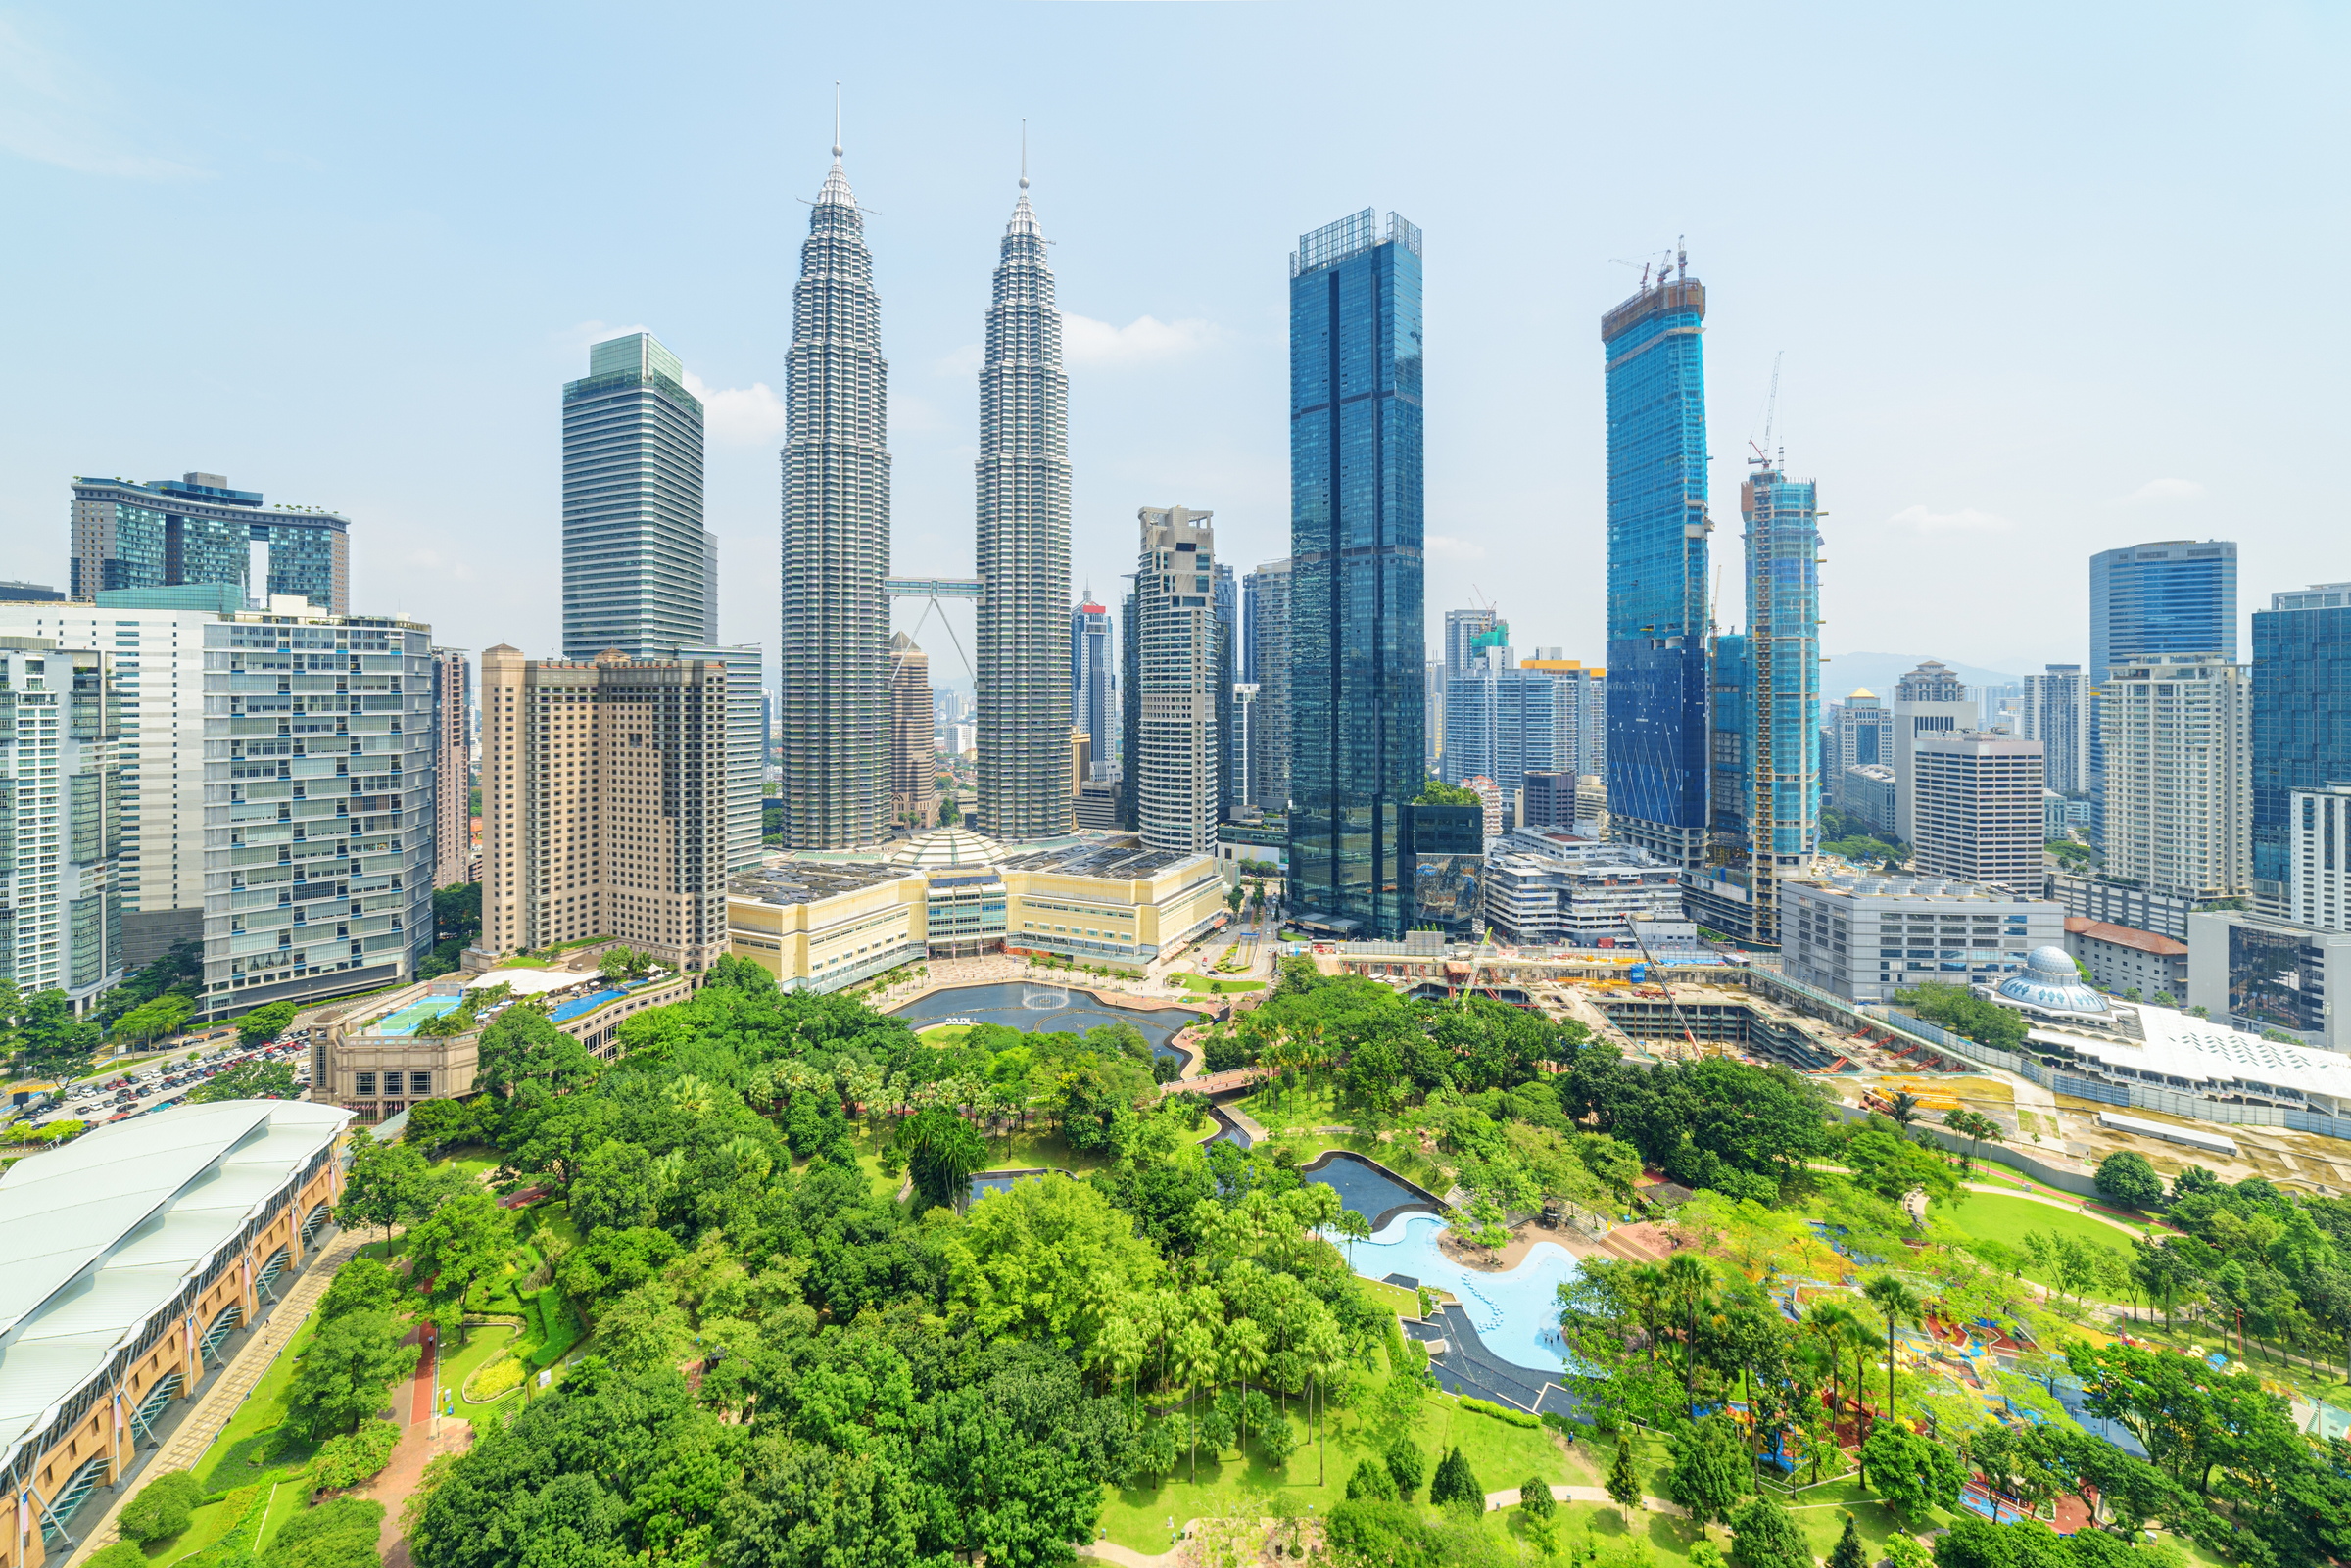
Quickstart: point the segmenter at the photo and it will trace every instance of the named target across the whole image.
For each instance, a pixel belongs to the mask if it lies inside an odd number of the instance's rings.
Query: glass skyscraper
[[[710,613],[708,536],[703,529],[704,408],[686,389],[680,358],[648,333],[635,333],[591,346],[588,376],[563,386],[563,646],[566,659],[588,660],[610,648],[636,659],[672,657],[681,646],[705,642],[715,636]]]
[[[2251,784],[2252,899],[2257,910],[2290,918],[2294,907],[2292,792],[2321,790],[2333,782],[2351,781],[2351,584],[2335,584],[2274,594],[2272,608],[2252,615],[2249,736]]]
[[[1402,815],[1422,784],[1424,756],[1422,239],[1419,229],[1390,213],[1383,237],[1369,209],[1303,236],[1290,267],[1292,548],[1289,869],[1291,901],[1300,923],[1347,934],[1397,938],[1409,927],[1413,905]]]
[[[1112,710],[1114,660],[1110,610],[1092,597],[1089,585],[1080,602],[1070,611],[1070,656],[1072,727],[1085,732],[1091,744],[1091,760],[1097,765],[1108,762],[1116,755],[1119,728]]]
[[[1679,275],[1650,284],[1603,316],[1607,419],[1607,795],[1615,835],[1678,866],[1702,866],[1708,832],[1707,481],[1702,337],[1705,303],[1703,285],[1687,278],[1685,265]]]
[[[2236,546],[2232,542],[2182,540],[2150,543],[2096,553],[2090,560],[2090,722],[2088,783],[2093,839],[2104,843],[2104,762],[2097,685],[2105,681],[2109,664],[2143,655],[2185,653],[2217,654],[2233,663],[2236,652]]]
[[[1764,463],[1742,484],[1741,508],[1747,526],[1744,556],[1748,628],[1735,656],[1724,663],[1736,676],[1739,740],[1734,761],[1736,836],[1730,845],[1740,858],[1751,898],[1753,929],[1740,933],[1760,944],[1777,945],[1777,879],[1805,874],[1817,847],[1820,799],[1819,584],[1816,482],[1789,480],[1776,466]],[[1714,683],[1716,701],[1731,683],[1718,668]],[[1717,800],[1716,819],[1721,822],[1724,802]]]
[[[265,602],[270,595],[299,595],[316,609],[347,614],[350,594],[348,519],[312,507],[265,506],[262,493],[231,489],[222,475],[189,471],[182,479],[146,482],[77,478],[72,483],[72,543],[67,598],[87,602],[104,591],[212,586],[235,588],[240,602]]]

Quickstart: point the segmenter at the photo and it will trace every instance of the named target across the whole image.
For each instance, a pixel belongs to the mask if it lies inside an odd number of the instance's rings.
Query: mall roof
[[[2351,1100],[2351,1055],[2279,1042],[2172,1009],[2139,1004],[2135,1010],[2141,1040],[2065,1030],[2034,1028],[2029,1037],[2046,1044],[2061,1044],[2079,1056],[2133,1069],[2142,1078],[2175,1079],[2195,1091],[2240,1084],[2252,1090],[2281,1089],[2336,1101]]]
[[[117,1350],[207,1274],[252,1219],[277,1202],[352,1118],[348,1110],[303,1102],[244,1100],[181,1106],[92,1130],[59,1149],[24,1158],[0,1175],[0,1470],[13,1463],[24,1439],[45,1425],[51,1413],[105,1370]]]

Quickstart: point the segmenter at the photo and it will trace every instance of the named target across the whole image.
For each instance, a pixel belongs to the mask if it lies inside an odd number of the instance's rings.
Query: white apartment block
[[[2089,788],[2089,750],[2092,736],[2089,697],[2092,682],[2081,665],[2053,665],[2022,679],[2022,736],[2043,743],[2045,786],[2066,795],[2080,795]]]
[[[1141,667],[1128,674],[1137,685],[1140,713],[1137,755],[1127,764],[1135,770],[1137,830],[1147,847],[1215,855],[1219,827],[1218,638],[1213,590],[1214,533],[1210,513],[1179,507],[1138,509],[1140,545],[1133,601]]]
[[[1991,984],[2023,968],[2032,949],[2064,943],[2064,909],[2052,902],[1975,882],[1932,877],[1855,875],[1783,882],[1779,888],[1784,972],[1790,978],[1858,1004],[1891,1001],[1900,989],[1930,980],[1957,985]]]
[[[1923,736],[1914,744],[1913,848],[1919,872],[1996,885],[2022,892],[2039,892],[2043,879],[2045,820],[2041,742],[2003,734],[1979,732]]]
[[[2242,896],[2250,886],[2250,797],[2247,685],[2244,668],[2217,655],[2169,654],[2135,657],[2113,665],[2099,691],[2107,875],[2198,899]]]
[[[1928,660],[1900,678],[1896,688],[1893,729],[1894,752],[1891,763],[1895,778],[1895,815],[1891,831],[1906,844],[1914,841],[1914,752],[1919,741],[1930,736],[1976,731],[1979,727],[1979,705],[1965,696],[1966,689],[1953,672],[1936,660]]]
[[[2297,789],[2290,792],[2288,821],[2292,871],[2287,918],[2302,926],[2332,931],[2351,931],[2351,783],[2332,783],[2320,789]]]
[[[0,774],[9,784],[0,793],[0,965],[24,994],[61,990],[78,1011],[122,977],[117,859],[120,843],[118,757],[120,716],[110,653],[63,646],[49,638],[0,635]]]

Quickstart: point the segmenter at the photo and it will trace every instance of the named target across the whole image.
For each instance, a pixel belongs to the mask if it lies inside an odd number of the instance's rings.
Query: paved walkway
[[[1136,1568],[1176,1568],[1185,1561],[1182,1544],[1157,1555],[1147,1554],[1105,1540],[1077,1546],[1077,1555]],[[1550,1489],[1556,1501],[1594,1503],[1614,1506],[1603,1488],[1555,1485]],[[1485,1501],[1488,1512],[1519,1505],[1518,1489],[1486,1493]],[[1641,1503],[1646,1510],[1673,1517],[1686,1517],[1686,1511],[1679,1505],[1657,1497],[1644,1497]],[[1187,1538],[1199,1521],[1195,1519],[1184,1522],[1183,1533]],[[1276,1521],[1269,1517],[1264,1522],[1270,1530]]]
[[[147,1480],[171,1470],[192,1470],[316,1306],[339,1268],[353,1258],[367,1238],[354,1233],[338,1234],[299,1276],[264,1323],[200,1398],[196,1409],[184,1417],[158,1452],[152,1454],[133,1483],[122,1488],[97,1525],[87,1533],[70,1562],[85,1561],[89,1555],[120,1539],[116,1523],[120,1512]]]

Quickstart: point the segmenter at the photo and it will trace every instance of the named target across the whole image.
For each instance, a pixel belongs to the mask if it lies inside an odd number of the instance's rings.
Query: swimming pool
[[[552,1021],[559,1022],[575,1018],[627,995],[628,991],[621,989],[608,989],[559,1004],[551,1012]]]
[[[422,1022],[454,1011],[461,1005],[462,998],[455,996],[429,996],[401,1007],[378,1022],[369,1032],[384,1036],[411,1036]]]
[[[1516,1267],[1498,1274],[1466,1268],[1446,1256],[1435,1243],[1444,1221],[1430,1214],[1410,1212],[1368,1238],[1352,1244],[1351,1267],[1357,1273],[1376,1280],[1394,1272],[1456,1295],[1487,1351],[1501,1359],[1535,1371],[1563,1371],[1563,1342],[1558,1326],[1557,1287],[1576,1277],[1578,1265],[1573,1256],[1554,1242],[1538,1242]],[[1345,1238],[1325,1233],[1345,1254],[1351,1250]]]

